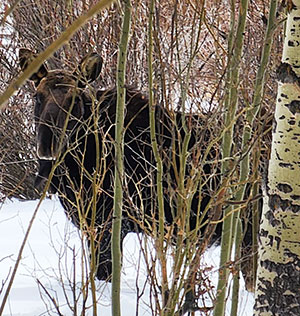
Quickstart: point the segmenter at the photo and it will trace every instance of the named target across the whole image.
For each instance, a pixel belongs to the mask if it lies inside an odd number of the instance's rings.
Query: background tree
[[[299,67],[300,45],[298,39],[300,35],[300,1],[294,0],[288,2],[288,10],[283,51],[282,62],[278,69],[278,92],[276,102],[271,155],[266,183],[263,212],[260,226],[259,241],[259,254],[256,291],[255,315],[300,315],[300,273],[299,269],[300,259],[300,236],[299,232],[300,214],[300,189],[299,182],[300,172],[299,161],[300,149],[299,145],[300,125],[300,111],[299,82],[300,74]]]

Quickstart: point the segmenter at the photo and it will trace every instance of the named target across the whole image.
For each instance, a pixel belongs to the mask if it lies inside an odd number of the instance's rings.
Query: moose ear
[[[88,83],[90,83],[97,79],[99,76],[102,68],[103,60],[101,56],[96,53],[92,53],[87,55],[81,60],[79,67],[79,72],[78,70],[77,73],[78,74],[78,71],[81,79],[80,83],[84,86]]]
[[[23,72],[34,59],[37,56],[31,50],[24,48],[20,48],[19,51],[19,64],[21,68],[21,69]],[[45,64],[42,64],[36,73],[33,74],[29,79],[33,81],[36,87],[37,87],[42,79],[46,76],[47,76],[48,72],[47,68]]]

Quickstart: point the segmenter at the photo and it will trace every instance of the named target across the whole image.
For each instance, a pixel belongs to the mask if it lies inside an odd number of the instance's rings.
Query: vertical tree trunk
[[[155,5],[155,0],[151,0],[149,4],[149,12],[148,35],[148,76],[149,98],[149,113],[150,129],[151,143],[156,164],[156,181],[157,191],[158,213],[159,214],[158,221],[158,234],[156,242],[157,242],[157,252],[159,264],[162,272],[161,286],[162,302],[162,308],[160,311],[161,316],[165,316],[165,308],[167,307],[168,291],[169,293],[168,284],[167,264],[166,255],[166,249],[164,245],[164,233],[165,225],[163,187],[163,163],[160,155],[156,137],[156,124],[155,126],[156,119],[155,114],[156,102],[154,98],[153,73],[153,24]]]
[[[245,27],[248,7],[248,0],[243,0],[240,2],[238,23],[235,41],[233,48],[231,59],[229,62],[230,68],[230,80],[228,105],[226,107],[225,125],[226,131],[223,138],[222,145],[223,157],[224,161],[222,164],[222,174],[224,183],[229,181],[227,178],[231,168],[231,160],[226,158],[231,157],[231,150],[233,134],[233,123],[235,119],[238,99],[239,73],[239,65],[241,60]],[[230,260],[232,245],[232,235],[236,220],[230,206],[228,205],[224,211],[224,218],[222,231],[221,244],[220,266],[217,290],[217,297],[214,309],[214,316],[222,316],[225,312],[227,286],[229,275],[229,269],[227,265]],[[234,2],[230,2],[233,9],[235,6]],[[234,25],[232,21],[232,28]],[[231,44],[229,46],[230,49]]]
[[[300,0],[287,1],[289,10],[286,26],[286,36],[283,50],[282,63],[278,70],[278,76],[279,82],[274,124],[271,157],[269,164],[268,176],[264,195],[264,203],[259,236],[259,254],[256,289],[255,315],[300,315],[300,162],[300,79]]]
[[[253,101],[246,113],[246,123],[243,128],[242,148],[244,152],[248,149],[255,120],[260,109],[264,91],[265,74],[268,69],[269,60],[273,39],[273,34],[276,28],[276,20],[277,4],[278,0],[270,0],[268,21],[260,63],[256,76],[254,91]],[[256,242],[258,227],[258,221],[253,220],[258,209],[253,205],[252,216],[253,235],[255,236],[255,241],[252,246],[253,257],[252,266],[249,270],[253,272],[246,282],[247,289],[254,290],[257,263],[257,240]],[[236,201],[241,201],[245,195],[247,185],[246,185],[250,169],[250,160],[251,150],[240,163],[240,175],[239,180],[240,184],[239,189],[235,195]],[[240,211],[235,211],[235,216],[237,217],[235,231],[236,231],[235,242],[235,261],[238,262],[241,256],[242,239],[241,222],[240,217],[242,212],[247,211],[244,209]],[[239,272],[234,275],[231,316],[237,315],[238,309],[239,279]],[[241,265],[237,264],[236,270],[240,271]],[[260,155],[258,151],[256,155]],[[246,261],[248,265],[250,261]]]
[[[121,267],[121,247],[120,249],[121,237],[122,211],[123,187],[122,189],[124,169],[123,165],[124,131],[124,113],[126,97],[125,78],[126,69],[127,49],[129,37],[131,16],[131,0],[125,0],[122,33],[119,45],[119,49],[117,73],[117,94],[116,117],[115,148],[115,161],[116,159],[115,171],[114,205],[112,231],[112,316],[121,316],[120,299]]]

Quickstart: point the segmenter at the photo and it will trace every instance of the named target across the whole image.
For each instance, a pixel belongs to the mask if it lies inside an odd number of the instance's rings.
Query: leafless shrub
[[[4,200],[5,196],[10,198],[15,197],[21,199],[35,199],[39,196],[35,191],[33,185],[36,168],[35,159],[35,140],[33,128],[32,102],[28,93],[21,89],[10,101],[6,108],[0,112],[0,149],[1,153],[0,158],[0,198]],[[0,90],[1,94],[5,90],[7,83],[11,82],[18,73],[16,50],[17,46],[17,32],[13,29],[12,20],[8,19],[4,26],[0,30]]]

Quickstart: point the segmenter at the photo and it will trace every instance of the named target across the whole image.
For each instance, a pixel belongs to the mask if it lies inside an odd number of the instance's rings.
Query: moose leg
[[[96,248],[96,265],[97,263],[96,275],[97,279],[110,282],[112,273],[112,265],[111,242],[111,229],[106,229],[98,233],[98,239]],[[128,232],[124,228],[122,224],[121,236],[121,240],[120,244],[121,252],[123,251],[123,241]]]
[[[100,232],[97,237],[97,244],[95,249],[96,269],[96,275],[97,279],[105,281],[110,281],[112,272],[112,267],[111,244],[111,232],[109,229],[105,229],[105,230]],[[90,247],[90,252],[92,249],[92,247]],[[92,259],[92,253],[90,256],[91,256]]]
[[[255,266],[254,259],[256,258],[255,253],[257,250],[255,249],[255,245],[253,241],[252,226],[253,226],[252,222],[248,222],[246,227],[244,227],[245,233],[242,244],[241,253],[241,271],[245,281],[245,286],[248,292],[254,292],[255,286],[255,278],[254,280],[255,272]]]

